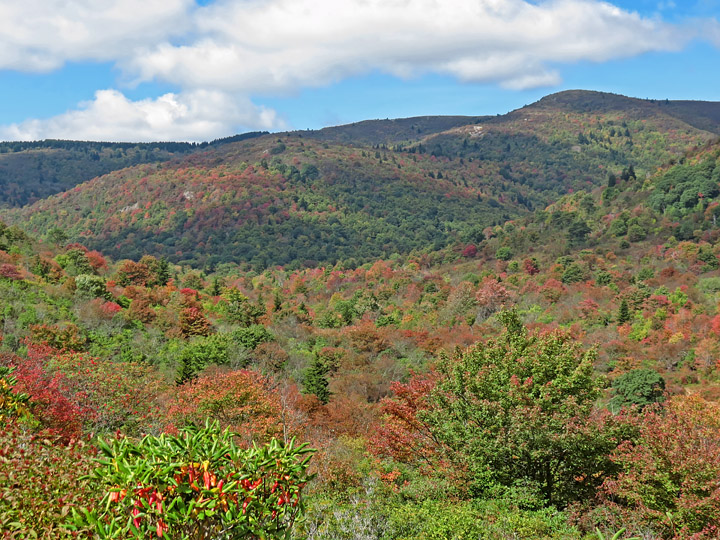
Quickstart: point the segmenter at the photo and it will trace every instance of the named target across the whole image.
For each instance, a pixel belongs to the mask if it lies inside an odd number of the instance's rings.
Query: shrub
[[[615,395],[611,400],[609,405],[611,410],[616,410],[620,408],[635,405],[642,408],[652,403],[660,402],[664,400],[665,381],[661,375],[652,369],[635,369],[620,376],[613,381],[612,385]]]
[[[119,537],[146,538],[167,536],[179,540],[198,540],[210,537],[284,539],[303,510],[302,490],[310,479],[307,473],[308,464],[312,450],[303,445],[296,446],[293,440],[286,444],[273,440],[265,446],[242,449],[235,444],[233,432],[221,431],[217,423],[208,423],[202,428],[183,428],[178,435],[147,436],[137,442],[124,438],[108,442],[98,440],[101,455],[93,476],[104,488],[105,494],[99,504],[74,512],[75,522],[80,527],[92,525],[98,538],[102,539]]]
[[[620,444],[612,459],[623,469],[616,480],[608,479],[603,487],[607,507],[616,510],[624,523],[637,523],[645,529],[648,525],[663,538],[685,539],[692,538],[705,539],[716,538],[720,524],[720,407],[717,403],[707,402],[697,396],[675,396],[664,407],[650,406],[634,420],[639,432],[637,439]]]

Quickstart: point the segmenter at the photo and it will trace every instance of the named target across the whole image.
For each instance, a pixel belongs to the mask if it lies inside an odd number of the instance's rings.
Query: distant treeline
[[[42,149],[58,149],[78,151],[98,151],[108,148],[113,149],[162,150],[173,153],[188,152],[200,148],[241,141],[258,137],[270,133],[266,131],[256,131],[215,139],[211,141],[198,143],[192,142],[165,142],[161,141],[144,143],[123,142],[82,141],[70,140],[48,139],[37,141],[10,141],[0,142],[0,153],[15,152]]]

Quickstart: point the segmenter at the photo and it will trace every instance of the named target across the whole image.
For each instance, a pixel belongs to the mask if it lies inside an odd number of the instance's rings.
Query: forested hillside
[[[19,207],[67,190],[83,182],[112,171],[143,163],[159,163],[206,147],[254,137],[263,133],[249,133],[203,144],[167,142],[133,144],[129,143],[109,143],[55,140],[28,142],[15,141],[9,142],[0,142],[0,207]]]
[[[7,219],[35,235],[45,236],[57,225],[73,240],[116,258],[140,258],[144,253],[209,270],[226,263],[242,263],[257,270],[279,265],[292,269],[340,262],[348,268],[374,260],[480,241],[480,229],[539,210],[567,193],[591,190],[604,184],[611,175],[645,179],[663,165],[717,138],[715,134],[692,126],[690,115],[677,113],[677,107],[599,93],[571,92],[556,95],[502,117],[468,119],[427,117],[397,121],[374,121],[309,133],[301,132],[262,136],[243,141],[212,145],[187,157],[119,170],[21,210],[8,211]]]
[[[720,144],[695,145],[710,136],[665,132],[664,149],[651,159],[652,137],[629,118],[588,124],[586,147],[608,153],[616,142],[609,130],[626,122],[637,162],[600,167],[590,183],[532,211],[502,196],[491,176],[475,175],[465,188],[459,176],[480,157],[433,155],[423,149],[349,148],[293,135],[240,142],[159,167],[144,166],[96,180],[33,208],[38,237],[15,226],[0,225],[0,329],[0,416],[10,428],[0,433],[0,527],[21,538],[33,529],[41,539],[92,536],[193,538],[222,526],[242,537],[337,539],[364,538],[602,539],[606,538],[715,539],[720,525],[720,310]],[[248,222],[248,239],[274,257],[293,246],[277,218],[283,211],[305,224],[303,246],[336,246],[345,229],[354,251],[335,265],[306,260],[302,265],[266,268],[271,259],[225,258],[205,269],[176,264],[160,256],[164,240],[185,229],[199,235],[215,223]],[[121,247],[135,260],[123,260],[92,249],[100,234],[86,234],[98,222],[98,231],[132,230]],[[410,244],[411,234],[428,234],[439,221],[443,236]],[[310,462],[289,442],[293,436],[315,449]],[[186,219],[172,229],[167,222],[182,210]],[[464,136],[451,130],[441,140],[461,142]],[[200,235],[196,253],[213,247]],[[140,230],[154,230],[156,238],[141,241]],[[230,440],[218,431],[226,426],[238,434]]]

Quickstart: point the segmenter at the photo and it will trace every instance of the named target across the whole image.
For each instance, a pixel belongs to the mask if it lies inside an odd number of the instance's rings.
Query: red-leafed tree
[[[499,310],[511,301],[511,293],[505,286],[496,279],[491,277],[486,277],[481,284],[475,295],[478,308],[478,319],[483,320]]]
[[[393,398],[382,399],[381,409],[385,417],[372,440],[374,451],[382,455],[388,455],[401,462],[422,463],[432,466],[438,460],[440,442],[426,423],[417,416],[433,407],[429,395],[437,383],[438,374],[433,371],[423,374],[414,374],[408,383],[394,382],[390,386],[394,394]]]
[[[622,473],[615,479],[607,480],[603,486],[605,505],[616,511],[622,523],[633,523],[646,530],[648,526],[663,538],[709,540],[717,538],[720,533],[720,404],[706,401],[697,396],[674,396],[664,407],[646,408],[642,414],[633,420],[639,433],[637,440],[624,442],[613,455],[613,460],[622,467]]]
[[[476,246],[473,244],[469,244],[464,248],[462,252],[462,256],[466,258],[474,258],[477,254],[478,251]]]

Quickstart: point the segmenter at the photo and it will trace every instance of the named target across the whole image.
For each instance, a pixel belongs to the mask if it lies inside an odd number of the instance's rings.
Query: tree
[[[637,242],[645,239],[647,235],[646,230],[641,226],[637,224],[632,224],[634,225],[629,226],[627,233],[627,239],[631,242]]]
[[[115,275],[115,280],[119,285],[126,286],[132,285],[143,286],[147,286],[154,281],[152,272],[146,263],[142,262],[137,263],[130,260],[125,260],[120,266]]]
[[[81,274],[75,277],[75,282],[76,290],[83,293],[92,298],[103,298],[106,300],[110,300],[113,298],[111,293],[107,290],[105,280],[100,276],[84,274]]]
[[[236,288],[228,288],[221,302],[227,317],[230,321],[235,322],[245,327],[257,324],[260,317],[264,314],[264,310],[262,306],[252,304],[249,299]]]
[[[282,432],[280,424],[280,409],[276,395],[268,391],[268,381],[259,374],[246,370],[227,371],[217,368],[210,368],[198,377],[177,388],[172,402],[167,411],[168,418],[175,426],[194,425],[201,428],[207,418],[219,422],[222,428],[228,428],[239,435],[243,443],[258,442],[264,443]]]
[[[519,482],[534,487],[547,504],[563,505],[590,496],[613,467],[607,455],[616,447],[615,441],[594,421],[594,404],[600,393],[602,381],[593,377],[594,350],[585,351],[565,333],[529,334],[514,311],[500,313],[506,331],[498,339],[479,344],[453,357],[441,359],[437,382],[425,400],[413,399],[417,403],[424,403],[416,415],[417,430],[425,434],[424,441],[432,446],[442,462],[451,463],[457,474],[464,475],[466,486],[471,495],[482,496],[499,486],[511,487]]]
[[[661,375],[654,370],[650,369],[635,369],[624,374],[618,377],[613,381],[612,386],[615,393],[609,404],[611,410],[615,411],[623,407],[635,405],[641,408],[653,403],[664,401],[665,381]]]
[[[477,318],[482,321],[500,309],[512,299],[510,293],[504,285],[493,278],[488,276],[483,281],[477,291],[475,296],[476,304],[478,308],[477,314]]]
[[[163,286],[167,284],[170,278],[170,268],[167,260],[164,256],[159,259],[156,270],[156,283],[161,286]]]
[[[570,244],[574,246],[583,244],[586,240],[591,231],[591,230],[585,221],[581,219],[576,219],[570,226],[568,230],[567,237]]]
[[[305,373],[304,382],[304,392],[310,394],[315,394],[324,405],[328,402],[331,395],[329,388],[329,383],[328,376],[330,368],[321,356],[315,355]]]
[[[47,234],[47,239],[52,243],[58,246],[63,245],[67,242],[69,238],[67,234],[63,230],[56,226],[50,228]]]
[[[189,307],[183,309],[180,314],[180,330],[182,335],[186,337],[191,336],[206,336],[212,333],[212,326],[205,316],[201,308],[195,307]]]
[[[495,255],[498,260],[507,261],[513,257],[513,253],[510,247],[502,246],[497,249]]]
[[[577,282],[584,281],[586,278],[586,271],[577,263],[573,262],[566,267],[562,275],[561,281],[566,284],[576,283]]]
[[[523,262],[523,266],[526,273],[531,276],[535,275],[539,273],[539,265],[537,259],[533,258],[526,258]]]
[[[621,301],[618,311],[617,320],[617,324],[623,324],[629,321],[631,317],[630,313],[630,309],[627,301],[624,297]]]
[[[462,254],[462,256],[466,258],[474,258],[477,254],[478,250],[475,244],[469,244],[463,249]]]

